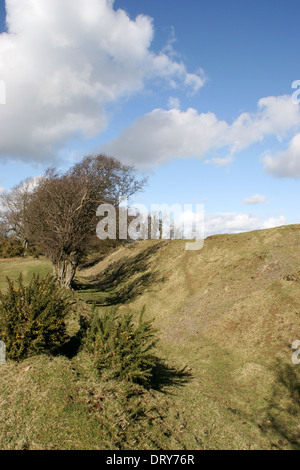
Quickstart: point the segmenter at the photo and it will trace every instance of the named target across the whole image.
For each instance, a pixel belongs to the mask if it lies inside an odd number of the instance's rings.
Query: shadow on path
[[[167,244],[160,242],[145,249],[134,256],[121,259],[109,265],[107,269],[92,278],[88,279],[84,282],[75,282],[73,287],[81,296],[84,301],[91,304],[95,304],[95,306],[109,306],[126,303],[134,299],[155,282],[164,280],[156,271],[149,271],[150,263],[152,255]]]
[[[267,418],[269,423],[269,427],[275,432],[279,439],[278,444],[274,446],[279,448],[283,445],[288,443],[293,450],[300,450],[300,429],[299,425],[300,415],[300,371],[299,366],[288,364],[279,364],[277,371],[277,381],[273,391],[273,394],[269,402],[267,412]]]

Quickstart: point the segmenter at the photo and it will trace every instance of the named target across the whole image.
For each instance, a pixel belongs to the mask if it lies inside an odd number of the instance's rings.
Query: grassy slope
[[[170,374],[161,390],[154,390],[144,399],[157,404],[166,413],[165,425],[173,433],[163,432],[159,439],[163,448],[214,449],[249,449],[300,448],[300,403],[299,368],[291,363],[291,343],[299,338],[300,290],[300,238],[300,226],[289,226],[268,230],[235,235],[222,235],[207,238],[201,251],[186,251],[184,241],[159,242],[151,241],[138,243],[118,250],[99,263],[78,273],[78,294],[84,301],[93,302],[102,310],[118,304],[120,311],[138,312],[146,304],[146,317],[155,319],[161,340],[157,351],[177,373]],[[34,358],[21,365],[0,366],[0,380],[5,385],[0,391],[0,443],[6,448],[113,448],[113,440],[105,435],[95,412],[95,400],[91,411],[90,397],[84,397],[84,390],[98,388],[88,371],[90,367],[81,355],[70,360],[63,358]],[[130,448],[150,446],[145,442],[135,443],[133,438]],[[116,422],[116,408],[106,412]],[[102,392],[91,392],[92,398]],[[292,280],[285,279],[286,275],[293,275]]]

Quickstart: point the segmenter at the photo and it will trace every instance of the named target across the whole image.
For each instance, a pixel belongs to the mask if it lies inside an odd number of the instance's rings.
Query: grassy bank
[[[101,313],[114,307],[120,312],[138,314],[144,306],[146,319],[154,318],[160,339],[156,352],[160,359],[152,386],[141,395],[139,401],[144,407],[140,415],[133,414],[137,397],[131,396],[121,382],[100,380],[94,374],[89,356],[82,352],[51,358],[44,356],[36,357],[19,364],[8,361],[7,366],[0,366],[0,448],[87,448],[240,449],[300,449],[300,380],[299,367],[292,363],[291,343],[300,337],[300,226],[288,226],[274,229],[235,235],[221,235],[207,238],[201,251],[186,251],[184,241],[146,241],[123,247],[108,255],[104,260],[78,272],[74,296],[88,306],[93,304]],[[16,277],[20,270],[27,276],[34,272],[51,269],[46,260],[8,260],[0,263],[0,282],[2,286],[6,275]]]

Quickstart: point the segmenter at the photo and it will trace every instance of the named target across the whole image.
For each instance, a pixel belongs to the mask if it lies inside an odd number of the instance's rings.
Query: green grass
[[[103,310],[119,301],[121,311],[134,313],[146,305],[146,314],[155,321],[160,331],[161,342],[159,350],[168,363],[180,368],[186,366],[191,369],[194,378],[173,392],[169,412],[169,418],[175,427],[177,415],[186,419],[186,430],[182,432],[182,439],[187,448],[228,448],[249,449],[296,448],[300,446],[299,417],[299,369],[291,363],[291,343],[299,337],[300,282],[288,282],[285,278],[288,273],[300,279],[299,226],[289,226],[276,229],[229,236],[225,235],[211,237],[205,241],[203,250],[188,253],[184,248],[185,243],[180,241],[162,243],[160,249],[151,251],[151,247],[158,244],[152,241],[136,244],[135,248],[119,250],[104,262],[78,274],[78,279],[81,283],[79,294],[85,301],[94,302]],[[292,383],[278,378],[278,369],[288,376],[290,366],[294,374]],[[290,413],[290,407],[297,409],[295,420]],[[145,277],[148,272],[152,277]]]
[[[47,259],[43,258],[35,259],[28,257],[24,258],[0,259],[0,290],[5,290],[7,285],[7,277],[11,278],[12,280],[16,280],[22,272],[23,278],[25,283],[31,279],[33,273],[40,274],[41,276],[52,271],[51,263]]]
[[[289,226],[243,234],[210,237],[199,252],[187,252],[183,241],[162,242],[152,241],[138,243],[111,253],[101,262],[77,273],[75,297],[81,299],[82,305],[95,304],[101,312],[118,306],[118,312],[139,314],[145,304],[145,320],[153,318],[161,339],[155,351],[162,360],[156,369],[152,388],[129,397],[123,382],[96,378],[89,355],[81,352],[71,358],[40,356],[20,364],[9,363],[0,370],[0,448],[63,449],[300,449],[300,367],[291,363],[291,343],[299,338],[300,324],[300,226]],[[28,276],[37,269],[51,269],[45,260],[19,260],[2,263],[0,284],[10,270],[10,276],[17,276],[21,269]],[[137,404],[142,405],[141,414],[133,412]],[[294,275],[289,282],[286,275]]]

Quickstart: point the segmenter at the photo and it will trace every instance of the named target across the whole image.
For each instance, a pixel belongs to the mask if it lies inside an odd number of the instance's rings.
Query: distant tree
[[[14,187],[11,191],[7,191],[0,195],[0,200],[2,208],[1,217],[1,229],[2,235],[14,235],[20,241],[23,246],[24,250],[26,250],[28,244],[28,240],[25,232],[24,221],[24,215],[32,192],[39,179],[29,178]]]
[[[0,239],[2,239],[6,238],[7,234],[7,230],[6,223],[4,219],[3,215],[0,211]]]
[[[121,198],[128,198],[142,189],[145,183],[145,179],[138,180],[134,167],[124,165],[116,159],[102,155],[94,157],[87,157],[66,172],[62,174],[55,169],[49,169],[44,176],[32,190],[24,205],[21,226],[25,238],[42,249],[52,261],[54,278],[62,285],[69,288],[75,275],[77,267],[85,255],[92,237],[96,237],[96,230],[97,222],[96,211],[99,204],[108,203],[117,207]]]

